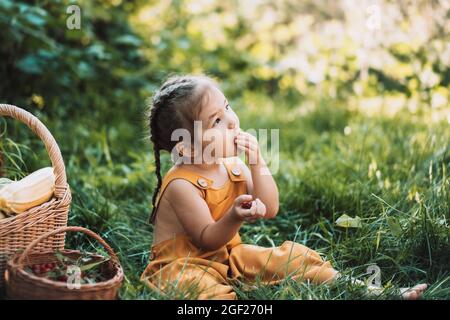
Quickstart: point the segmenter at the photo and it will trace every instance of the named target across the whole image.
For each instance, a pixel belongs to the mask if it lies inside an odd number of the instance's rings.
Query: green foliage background
[[[151,196],[156,182],[153,158],[144,119],[145,101],[169,74],[204,72],[217,80],[240,118],[243,129],[280,129],[280,169],[273,173],[280,191],[280,213],[276,219],[243,226],[241,233],[244,241],[264,246],[280,245],[284,240],[294,240],[320,251],[341,270],[361,277],[369,264],[376,263],[382,270],[382,282],[404,287],[421,280],[433,284],[425,297],[431,299],[448,299],[450,295],[449,187],[450,83],[449,7],[447,1],[380,1],[381,24],[378,29],[368,24],[373,22],[368,3],[337,1],[155,1],[20,1],[0,0],[0,102],[16,105],[35,114],[52,132],[62,151],[73,196],[70,224],[84,226],[101,234],[119,254],[127,276],[121,292],[121,298],[163,298],[145,289],[138,279],[147,262],[153,232],[146,221],[151,208]],[[1,148],[5,156],[4,171],[6,176],[18,178],[50,163],[42,143],[22,124],[3,118]],[[249,293],[239,292],[239,298],[294,299],[333,299],[364,298],[360,291],[344,283],[334,288],[288,283],[274,288],[261,287]],[[67,7],[75,3],[81,7],[81,30],[70,30],[66,27]],[[336,218],[344,214],[362,217],[362,228],[346,229],[335,225]],[[89,248],[93,244],[80,236],[69,236],[68,246]],[[172,165],[166,153],[163,157],[164,172]]]

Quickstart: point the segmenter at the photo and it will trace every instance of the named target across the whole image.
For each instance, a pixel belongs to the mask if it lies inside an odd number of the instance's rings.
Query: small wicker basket
[[[12,259],[8,261],[7,270],[5,274],[6,282],[6,291],[8,299],[47,300],[110,300],[117,299],[119,290],[123,280],[124,274],[118,258],[112,249],[100,236],[88,229],[80,227],[66,227],[47,233],[35,240],[26,248],[24,252],[15,254]],[[102,272],[108,280],[92,284],[80,284],[80,288],[70,288],[66,282],[56,281],[44,277],[40,277],[24,270],[25,266],[30,266],[34,264],[57,262],[56,252],[50,252],[30,254],[31,250],[41,241],[56,234],[68,232],[69,231],[82,232],[97,240],[106,250],[110,256],[110,260],[104,263],[104,267]],[[75,259],[81,257],[81,252],[76,250],[61,250],[60,252],[64,255]],[[103,257],[96,255],[91,256],[101,258]]]
[[[8,116],[16,119],[26,124],[43,142],[49,155],[55,175],[55,191],[53,197],[45,203],[41,204],[13,217],[2,219],[0,221],[0,291],[4,285],[4,273],[8,259],[19,250],[22,250],[35,239],[49,231],[58,229],[67,225],[68,214],[72,198],[70,189],[67,180],[64,162],[58,145],[48,129],[44,126],[40,120],[27,111],[12,105],[4,104],[0,104],[0,116]],[[33,249],[37,252],[55,250],[64,248],[65,238],[65,233],[60,233],[48,237]]]

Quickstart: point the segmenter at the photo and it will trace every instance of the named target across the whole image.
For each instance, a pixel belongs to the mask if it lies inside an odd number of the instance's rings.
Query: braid
[[[160,190],[162,183],[161,171],[160,164],[160,151],[158,147],[154,147],[154,153],[156,168],[156,173],[158,181],[157,182],[157,186],[153,193],[152,202],[153,207],[149,222],[153,225],[156,217],[155,212],[156,214],[156,208],[155,204],[157,196]]]
[[[152,200],[152,204],[153,206],[150,218],[149,219],[149,223],[154,224],[156,216],[156,209],[155,205],[156,199],[162,184],[161,170],[160,165],[160,149],[158,141],[156,124],[157,120],[156,119],[162,104],[163,100],[161,100],[161,96],[158,92],[154,98],[153,102],[153,106],[151,110],[149,128],[150,126],[150,136],[154,146],[155,170],[157,177],[157,186],[153,193]]]
[[[196,93],[195,89],[202,80],[212,84],[211,79],[203,76],[188,76],[175,76],[168,78],[155,94],[153,97],[149,111],[149,123],[150,139],[154,145],[154,153],[156,170],[155,171],[157,178],[157,185],[153,193],[152,202],[153,208],[149,219],[149,223],[154,224],[156,217],[156,199],[162,185],[161,167],[160,158],[160,151],[165,150],[170,153],[176,142],[171,141],[171,134],[173,130],[183,127],[190,126],[193,121],[195,112],[198,114],[202,93]]]

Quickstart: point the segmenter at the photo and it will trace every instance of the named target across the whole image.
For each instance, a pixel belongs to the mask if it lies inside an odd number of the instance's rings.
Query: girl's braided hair
[[[218,87],[215,81],[207,76],[203,75],[173,75],[166,79],[162,85],[155,93],[147,109],[150,134],[150,140],[152,141],[155,160],[157,182],[157,186],[154,191],[152,201],[153,206],[149,222],[154,225],[156,214],[156,210],[155,203],[162,184],[160,157],[160,151],[164,150],[171,152],[174,147],[179,141],[171,141],[172,132],[177,129],[182,128],[189,130],[191,137],[194,137],[194,121],[199,119],[201,108],[204,104],[207,97],[208,87],[212,85]]]

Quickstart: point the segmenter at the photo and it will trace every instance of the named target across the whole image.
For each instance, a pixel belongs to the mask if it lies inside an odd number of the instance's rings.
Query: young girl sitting
[[[154,96],[149,111],[150,138],[154,145],[158,183],[152,199],[153,207],[151,222],[154,226],[154,237],[151,249],[150,262],[141,276],[141,280],[151,288],[162,294],[172,290],[180,290],[187,293],[194,289],[198,299],[237,299],[232,286],[233,281],[252,284],[258,280],[266,284],[275,284],[289,277],[299,281],[308,280],[316,284],[331,282],[340,276],[329,261],[324,261],[317,252],[301,244],[285,240],[281,246],[270,248],[242,243],[238,230],[245,221],[251,223],[259,219],[274,219],[278,213],[279,201],[277,186],[261,154],[257,139],[253,136],[240,130],[239,118],[230,106],[226,98],[212,79],[204,75],[170,76]],[[170,151],[175,164],[162,179],[160,171],[160,150]],[[404,291],[401,296],[406,299],[417,299],[426,287],[425,283]],[[244,151],[248,166],[237,156]],[[179,137],[187,135],[187,139],[179,141]],[[369,288],[371,292],[376,292],[377,287]],[[361,280],[353,280],[363,285]]]

